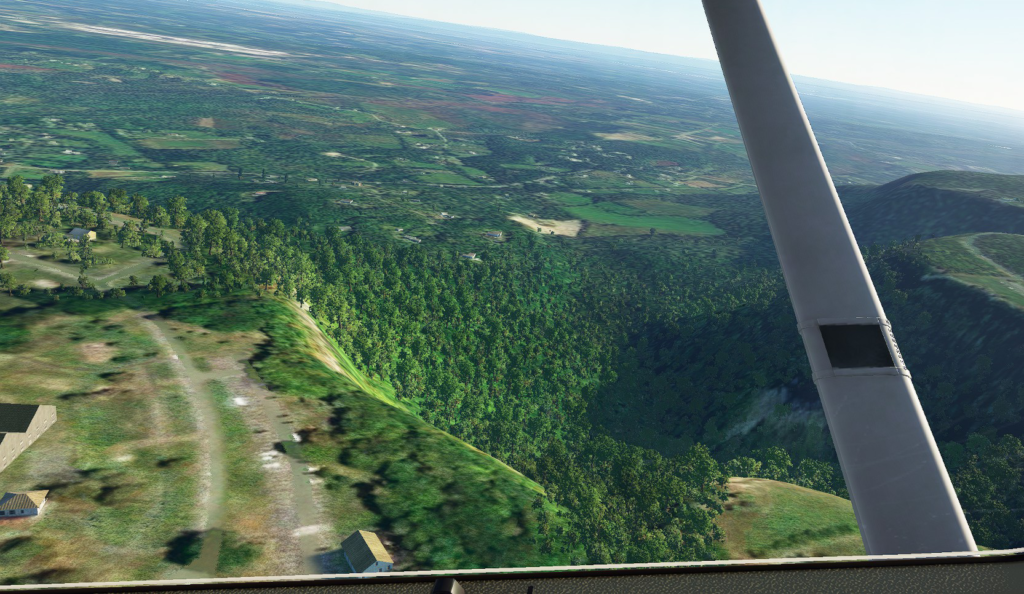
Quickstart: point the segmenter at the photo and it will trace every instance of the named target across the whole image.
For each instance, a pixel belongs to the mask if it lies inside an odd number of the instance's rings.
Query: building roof
[[[342,548],[355,571],[361,573],[378,561],[393,564],[392,559],[375,533],[361,530],[355,532],[342,542]]]
[[[0,511],[40,508],[46,500],[47,490],[36,491],[11,493],[5,493],[0,499]]]
[[[68,235],[75,239],[79,239],[84,236],[88,235],[92,231],[85,229],[76,227],[71,230]]]
[[[9,433],[22,433],[27,432],[31,423],[38,411],[40,405],[14,404],[0,403],[0,432]]]

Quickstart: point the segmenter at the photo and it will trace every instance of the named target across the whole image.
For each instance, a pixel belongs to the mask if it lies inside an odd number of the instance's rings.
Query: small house
[[[422,240],[416,237],[409,235],[405,235],[404,238],[412,242],[417,244],[422,243]]]
[[[493,231],[491,232],[487,232],[485,235],[488,237],[497,238],[501,238],[502,236],[502,232],[500,231]]]
[[[475,260],[476,258],[476,253],[464,253],[460,255],[460,257],[466,259]]]
[[[56,407],[52,405],[34,405],[1,403],[0,408],[0,471],[4,470],[12,462],[56,421]]]
[[[0,520],[13,517],[38,516],[46,502],[48,490],[39,490],[41,491],[17,492],[9,492],[0,497]]]
[[[358,530],[342,542],[342,548],[345,559],[355,573],[367,573],[391,571],[394,562],[375,533],[367,531]]]
[[[76,227],[71,230],[67,235],[67,238],[75,242],[80,242],[84,237],[86,241],[91,241],[96,239],[96,235],[95,231],[88,230]]]
[[[337,201],[339,204],[350,205],[354,204],[354,200],[350,199],[345,199]]]

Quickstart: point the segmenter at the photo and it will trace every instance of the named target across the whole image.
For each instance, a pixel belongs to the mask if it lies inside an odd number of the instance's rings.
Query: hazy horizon
[[[1000,0],[979,0],[966,11],[962,3],[939,7],[947,11],[940,15],[937,3],[927,3],[929,11],[914,13],[909,5],[924,6],[926,2],[911,0],[896,8],[877,0],[838,3],[828,7],[802,0],[761,0],[786,65],[792,75],[906,93],[1006,110],[1024,117],[1024,80],[1001,75],[1002,71],[1024,70],[1024,39],[1010,35],[1011,23],[1024,21],[1024,6]],[[522,0],[512,10],[508,5],[486,6],[467,0],[438,0],[427,5],[409,0],[305,0],[326,5],[465,26],[684,58],[718,61],[700,1],[670,3],[665,0],[637,0],[628,11],[612,0],[596,0],[587,14],[592,18],[584,24],[571,10],[583,0],[569,0],[554,6],[535,0]],[[623,29],[636,29],[637,19],[654,11],[667,15],[643,31],[628,32]],[[936,43],[935,31],[960,34],[956,44]],[[872,43],[849,52],[848,38],[871,38]],[[911,19],[928,21],[916,29],[904,26]],[[536,18],[541,7],[548,11],[546,19]],[[983,24],[995,27],[979,27],[985,17],[993,17]]]

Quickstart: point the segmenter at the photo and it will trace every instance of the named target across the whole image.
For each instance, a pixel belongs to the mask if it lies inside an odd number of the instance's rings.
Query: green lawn
[[[265,475],[259,466],[258,451],[253,443],[252,430],[246,423],[239,408],[232,403],[232,393],[223,382],[214,380],[208,383],[208,388],[215,399],[223,439],[226,477],[225,526],[245,526],[251,529],[254,524],[260,524],[258,518],[265,518],[271,511],[271,500],[267,497],[268,487]],[[249,575],[244,571],[263,554],[263,546],[242,539],[236,532],[230,532],[232,540],[229,546],[222,545],[218,565],[218,576],[232,577],[239,575]]]

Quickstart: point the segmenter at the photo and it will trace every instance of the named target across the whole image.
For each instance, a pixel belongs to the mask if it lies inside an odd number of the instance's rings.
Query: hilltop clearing
[[[200,301],[175,295],[158,298],[131,291],[124,299],[86,302],[69,298],[56,304],[0,296],[7,309],[0,321],[7,386],[19,401],[57,404],[62,420],[50,447],[45,439],[4,472],[7,480],[52,490],[53,507],[32,524],[3,523],[0,541],[25,544],[0,573],[10,584],[35,580],[30,573],[61,567],[60,581],[286,574],[345,570],[335,547],[355,529],[376,529],[389,543],[402,569],[541,565],[561,562],[535,553],[537,515],[556,510],[532,507],[544,489],[501,463],[388,403],[385,394],[370,395],[376,384],[351,369],[343,376],[335,370],[351,363],[330,359],[323,334],[287,302],[239,297]],[[97,546],[75,551],[73,564],[59,545],[59,534],[45,528],[58,521],[68,525],[67,540],[93,539]],[[162,511],[149,532],[116,528],[146,509]],[[122,417],[130,410],[137,429],[110,433],[102,418],[107,407]],[[61,352],[81,347],[87,349],[85,368]],[[56,456],[46,453],[59,442],[76,444],[73,453]],[[91,529],[80,524],[96,513],[109,514],[110,520]],[[109,547],[130,547],[116,558],[119,574],[109,566]],[[32,379],[45,358],[47,383]],[[443,533],[464,535],[438,549]],[[154,391],[167,394],[166,403],[142,397]],[[136,350],[131,358],[120,353],[125,339]],[[142,385],[160,376],[161,388]],[[107,342],[78,344],[82,338]]]
[[[728,497],[723,514],[716,521],[724,532],[723,559],[751,559],[864,555],[865,551],[850,501],[836,496],[787,483],[766,479],[733,477],[728,482]]]
[[[582,221],[578,220],[567,220],[561,221],[545,219],[543,220],[537,220],[520,215],[511,215],[508,218],[521,224],[532,230],[536,230],[543,234],[550,234],[561,235],[571,237],[578,235],[582,227]]]

